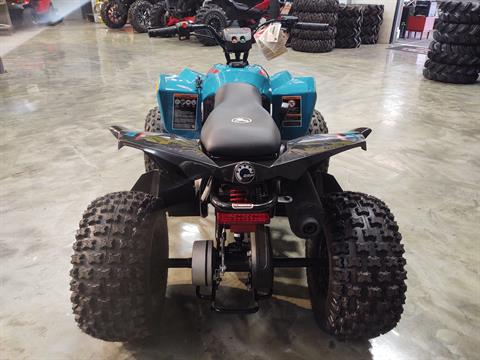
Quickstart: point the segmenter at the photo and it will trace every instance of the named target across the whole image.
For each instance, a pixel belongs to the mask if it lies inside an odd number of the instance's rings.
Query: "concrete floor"
[[[94,24],[68,23],[46,30],[3,57],[8,74],[0,75],[1,160],[0,165],[1,214],[0,219],[0,359],[345,359],[478,359],[480,348],[480,296],[478,224],[480,217],[480,85],[458,86],[427,81],[420,75],[425,56],[387,49],[379,45],[312,55],[290,51],[284,56],[267,64],[254,49],[250,61],[263,64],[271,73],[287,68],[297,75],[311,75],[317,78],[318,95],[317,108],[323,112],[333,133],[365,125],[375,130],[368,139],[368,153],[358,149],[338,155],[331,162],[331,170],[345,189],[367,192],[385,200],[396,216],[405,241],[409,285],[404,316],[395,330],[368,342],[340,343],[320,331],[312,318],[303,272],[279,271],[275,286],[277,293],[272,300],[264,302],[260,313],[248,316],[222,316],[208,312],[208,305],[195,298],[188,271],[171,270],[164,326],[151,342],[127,345],[98,341],[82,333],[75,325],[69,302],[69,277],[71,246],[81,213],[92,199],[108,192],[129,189],[143,169],[142,154],[132,149],[116,150],[116,141],[107,130],[109,124],[121,124],[140,129],[147,110],[155,104],[154,93],[159,72],[177,73],[186,66],[205,73],[212,63],[223,61],[220,49],[202,47],[193,42],[156,39],[126,31],[110,31]],[[170,221],[171,256],[189,256],[193,240],[213,237],[212,220],[183,219]],[[274,221],[275,251],[290,255],[302,253],[302,246],[286,230],[285,222]],[[233,275],[227,283],[234,288],[240,283]]]

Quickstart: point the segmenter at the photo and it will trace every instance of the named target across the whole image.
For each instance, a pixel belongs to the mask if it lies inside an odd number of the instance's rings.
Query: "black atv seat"
[[[241,83],[230,83],[221,87],[215,95],[215,106],[204,123],[201,133],[201,142],[208,155],[219,157],[244,159],[266,157],[271,157],[278,153],[281,145],[281,137],[278,127],[270,115],[262,106],[262,98],[257,88],[249,84]]]

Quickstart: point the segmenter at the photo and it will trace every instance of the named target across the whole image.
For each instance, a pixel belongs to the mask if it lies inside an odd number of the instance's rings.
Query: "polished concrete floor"
[[[313,55],[289,51],[285,56],[268,63],[254,49],[250,61],[262,63],[270,73],[286,69],[298,75],[313,75],[317,80],[317,108],[323,112],[333,133],[365,125],[372,128],[367,153],[358,149],[338,155],[331,162],[331,170],[345,189],[367,192],[385,200],[394,212],[405,241],[408,276],[407,302],[402,320],[393,331],[370,341],[350,343],[338,342],[320,331],[313,320],[302,270],[277,272],[274,299],[264,302],[261,311],[251,316],[225,316],[209,313],[208,305],[195,298],[188,271],[171,270],[164,326],[152,340],[139,344],[106,343],[83,334],[75,325],[69,302],[69,276],[71,247],[77,225],[85,206],[94,198],[108,192],[129,189],[143,170],[142,154],[130,148],[117,151],[116,142],[106,128],[113,123],[141,129],[146,111],[155,104],[154,93],[159,72],[177,73],[187,66],[205,73],[212,63],[223,61],[221,50],[172,39],[153,39],[127,31],[108,31],[94,24],[69,23],[46,29],[3,57],[8,73],[0,76],[0,201],[0,359],[392,359],[478,359],[480,348],[480,294],[478,224],[480,217],[480,85],[460,86],[426,81],[421,74],[424,56],[372,46]],[[189,256],[193,239],[212,238],[212,218],[170,220],[171,255]],[[274,221],[275,250],[286,255],[302,254],[302,243],[288,233],[285,221]],[[233,275],[227,281],[232,288],[239,287],[239,280]]]

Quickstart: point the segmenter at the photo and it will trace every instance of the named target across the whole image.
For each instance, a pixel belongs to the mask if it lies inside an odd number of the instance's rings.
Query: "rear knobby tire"
[[[164,300],[167,282],[168,234],[165,212],[159,208],[160,201],[145,193],[128,191],[108,194],[93,201],[88,207],[82,218],[73,248],[71,278],[72,306],[78,326],[87,334],[106,341],[129,341],[148,337],[158,320]]]
[[[154,132],[161,133],[165,132],[158,107],[153,107],[155,108],[150,109],[146,117],[144,126],[145,132]],[[159,166],[155,162],[151,157],[146,154],[144,156],[145,168],[147,172],[155,170],[160,170]]]
[[[324,231],[318,238],[306,240],[306,257],[320,257],[318,265],[307,269],[307,277],[313,312],[320,327],[341,340],[373,338],[389,331],[395,327],[401,317],[405,300],[406,285],[405,281],[406,277],[404,251],[397,225],[388,207],[379,199],[365,194],[349,192],[331,193],[321,199],[325,208],[326,220]]]

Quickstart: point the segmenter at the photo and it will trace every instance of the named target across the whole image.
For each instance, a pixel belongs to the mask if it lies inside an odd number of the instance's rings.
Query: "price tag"
[[[281,23],[275,23],[267,26],[266,28],[262,29],[255,34],[255,38],[258,45],[262,53],[267,60],[270,60],[281,55],[287,51],[286,44],[288,36],[281,28]]]

